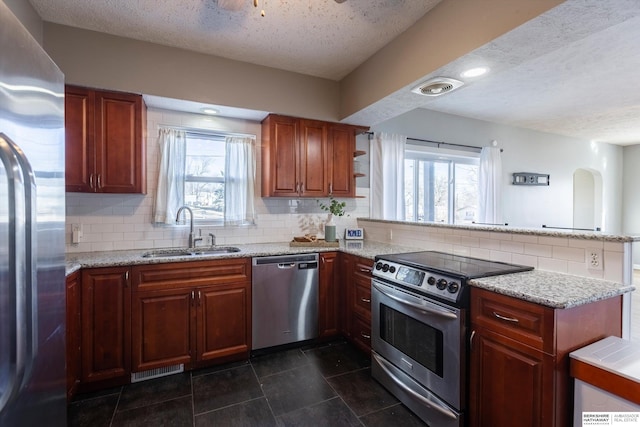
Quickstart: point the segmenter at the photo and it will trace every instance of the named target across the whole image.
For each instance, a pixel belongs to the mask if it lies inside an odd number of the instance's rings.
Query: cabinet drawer
[[[362,286],[366,286],[370,287],[372,275],[373,264],[373,260],[369,260],[365,258],[355,257],[356,261],[354,264],[353,279],[355,283]]]
[[[352,315],[352,338],[358,346],[362,349],[366,351],[370,351],[371,345],[371,323],[357,315]]]
[[[181,262],[137,266],[133,268],[133,277],[134,291],[157,290],[231,283],[251,281],[251,267],[250,258],[242,258],[238,259],[230,259]]]
[[[356,313],[364,319],[371,320],[371,289],[370,284],[367,286],[363,286],[357,282],[353,289],[353,298],[352,302],[353,306],[352,308],[354,313]]]
[[[533,348],[544,351],[550,354],[554,354],[554,341],[553,337],[554,323],[554,310],[537,304],[531,303],[507,296],[476,288],[471,289],[471,318],[473,323],[516,340]]]

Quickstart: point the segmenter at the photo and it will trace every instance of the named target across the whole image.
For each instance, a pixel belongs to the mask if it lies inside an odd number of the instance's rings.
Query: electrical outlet
[[[603,254],[602,249],[587,249],[587,263],[588,269],[592,270],[596,270],[600,271],[603,270]]]
[[[73,244],[77,244],[83,241],[83,229],[82,224],[72,224],[72,242]]]

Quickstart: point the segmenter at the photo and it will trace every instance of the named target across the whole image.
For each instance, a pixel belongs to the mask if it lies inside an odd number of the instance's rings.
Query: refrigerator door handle
[[[25,249],[23,253],[26,271],[25,296],[26,340],[25,365],[25,378],[29,377],[38,349],[38,325],[37,318],[38,314],[37,249],[36,245],[37,223],[37,212],[36,201],[37,191],[35,175],[27,157],[20,147],[5,135],[0,134],[4,137],[19,162],[22,173],[23,183],[25,213],[24,217],[25,221],[24,234]]]
[[[9,255],[9,269],[10,283],[7,291],[10,299],[8,307],[11,312],[8,317],[9,323],[9,366],[0,369],[8,369],[8,385],[0,396],[0,412],[17,394],[24,378],[26,361],[27,333],[25,328],[26,322],[26,259],[26,225],[24,220],[26,216],[25,195],[23,176],[20,163],[6,136],[0,132],[0,159],[3,163],[6,171],[8,187]],[[15,301],[15,305],[10,301]]]

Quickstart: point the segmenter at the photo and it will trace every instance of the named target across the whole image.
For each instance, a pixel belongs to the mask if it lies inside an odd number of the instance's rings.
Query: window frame
[[[479,153],[465,150],[463,155],[460,151],[454,150],[432,149],[428,147],[410,144],[406,144],[404,161],[414,161],[413,184],[413,209],[412,214],[414,222],[435,222],[435,212],[430,212],[432,219],[426,219],[430,217],[427,213],[427,205],[425,202],[425,214],[422,220],[418,220],[419,204],[419,197],[420,188],[418,185],[420,172],[419,168],[420,162],[442,163],[447,165],[448,170],[447,175],[448,180],[447,187],[447,224],[456,224],[455,216],[456,202],[456,164],[475,165],[479,167]],[[427,175],[425,172],[421,185],[423,185],[426,193],[427,189]],[[431,210],[436,209],[432,201],[430,205]],[[405,205],[405,220],[407,217],[407,208]],[[431,192],[431,199],[433,199],[433,191]],[[432,190],[433,184],[428,187]]]

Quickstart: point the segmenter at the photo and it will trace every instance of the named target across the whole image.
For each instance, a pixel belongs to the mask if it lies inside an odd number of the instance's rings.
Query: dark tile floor
[[[301,347],[253,357],[250,361],[218,366],[142,382],[97,393],[77,396],[68,409],[68,426],[172,426],[363,426],[425,426],[422,422],[370,376],[370,359],[346,341],[336,341],[328,344]]]

